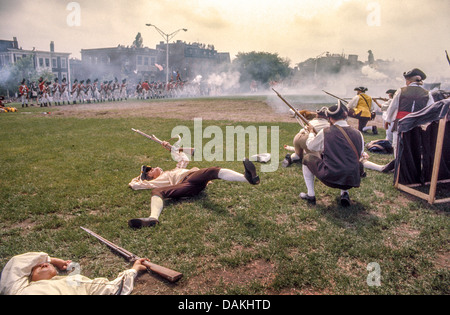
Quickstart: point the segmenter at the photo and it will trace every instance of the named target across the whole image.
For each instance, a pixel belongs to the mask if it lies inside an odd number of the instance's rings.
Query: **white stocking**
[[[302,167],[304,180],[308,191],[307,192],[308,196],[313,197],[315,196],[314,185],[315,176],[314,175],[305,164]]]
[[[219,179],[226,180],[224,181],[241,182],[248,182],[244,175],[236,172],[232,170],[226,169],[221,169],[219,172]]]
[[[153,218],[158,219],[163,209],[164,203],[163,199],[161,197],[157,196],[152,196],[151,201],[151,213],[150,217]]]

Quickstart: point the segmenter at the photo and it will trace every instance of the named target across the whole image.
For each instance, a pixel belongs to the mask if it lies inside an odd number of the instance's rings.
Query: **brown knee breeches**
[[[152,196],[158,196],[164,199],[171,198],[175,199],[179,198],[196,196],[205,189],[209,181],[218,179],[220,168],[218,167],[209,168],[201,169],[188,175],[181,183],[171,186],[153,189],[152,192]]]

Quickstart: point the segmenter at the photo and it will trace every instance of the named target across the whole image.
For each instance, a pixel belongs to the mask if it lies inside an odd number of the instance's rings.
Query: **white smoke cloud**
[[[372,80],[377,81],[385,80],[389,78],[386,74],[380,72],[368,65],[364,65],[361,70],[362,74]]]
[[[222,72],[218,74],[215,73],[210,75],[207,80],[207,83],[215,87],[219,87],[224,90],[236,89],[239,88],[239,84],[240,74],[239,72],[232,72],[230,73]]]

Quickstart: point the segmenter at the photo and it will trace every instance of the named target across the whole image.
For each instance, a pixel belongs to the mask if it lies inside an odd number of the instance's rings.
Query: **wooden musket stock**
[[[170,282],[174,283],[175,282],[182,278],[183,274],[165,267],[152,263],[148,261],[144,261],[142,264],[150,271],[155,273],[159,275]],[[118,246],[90,230],[83,227],[79,227],[89,234],[97,239],[104,244],[124,257],[127,261],[133,262],[141,258],[130,252],[125,249]]]

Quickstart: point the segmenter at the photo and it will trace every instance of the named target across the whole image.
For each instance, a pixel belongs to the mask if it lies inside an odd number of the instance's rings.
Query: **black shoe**
[[[285,158],[282,162],[282,167],[286,168],[290,166],[293,163],[291,158],[291,154],[287,154]]]
[[[157,225],[155,224],[159,224],[159,222],[157,219],[153,218],[139,218],[135,219],[132,219],[128,221],[128,224],[130,228],[139,229],[143,227],[151,227]]]
[[[244,175],[248,182],[253,185],[257,185],[261,182],[260,181],[259,177],[256,172],[256,168],[254,164],[246,158],[243,162],[245,169],[245,173]]]
[[[315,205],[316,205],[316,197],[314,196],[312,197],[308,195],[307,194],[302,192],[303,193],[300,193],[299,197],[304,200],[307,200],[308,204]]]
[[[388,173],[394,170],[395,168],[395,160],[392,161],[383,167],[381,171],[383,173]]]
[[[349,194],[350,193],[346,192],[345,193],[341,195],[340,202],[341,206],[344,207],[349,207],[351,204]]]
[[[378,131],[377,126],[372,126],[372,131],[374,135],[378,135]]]

